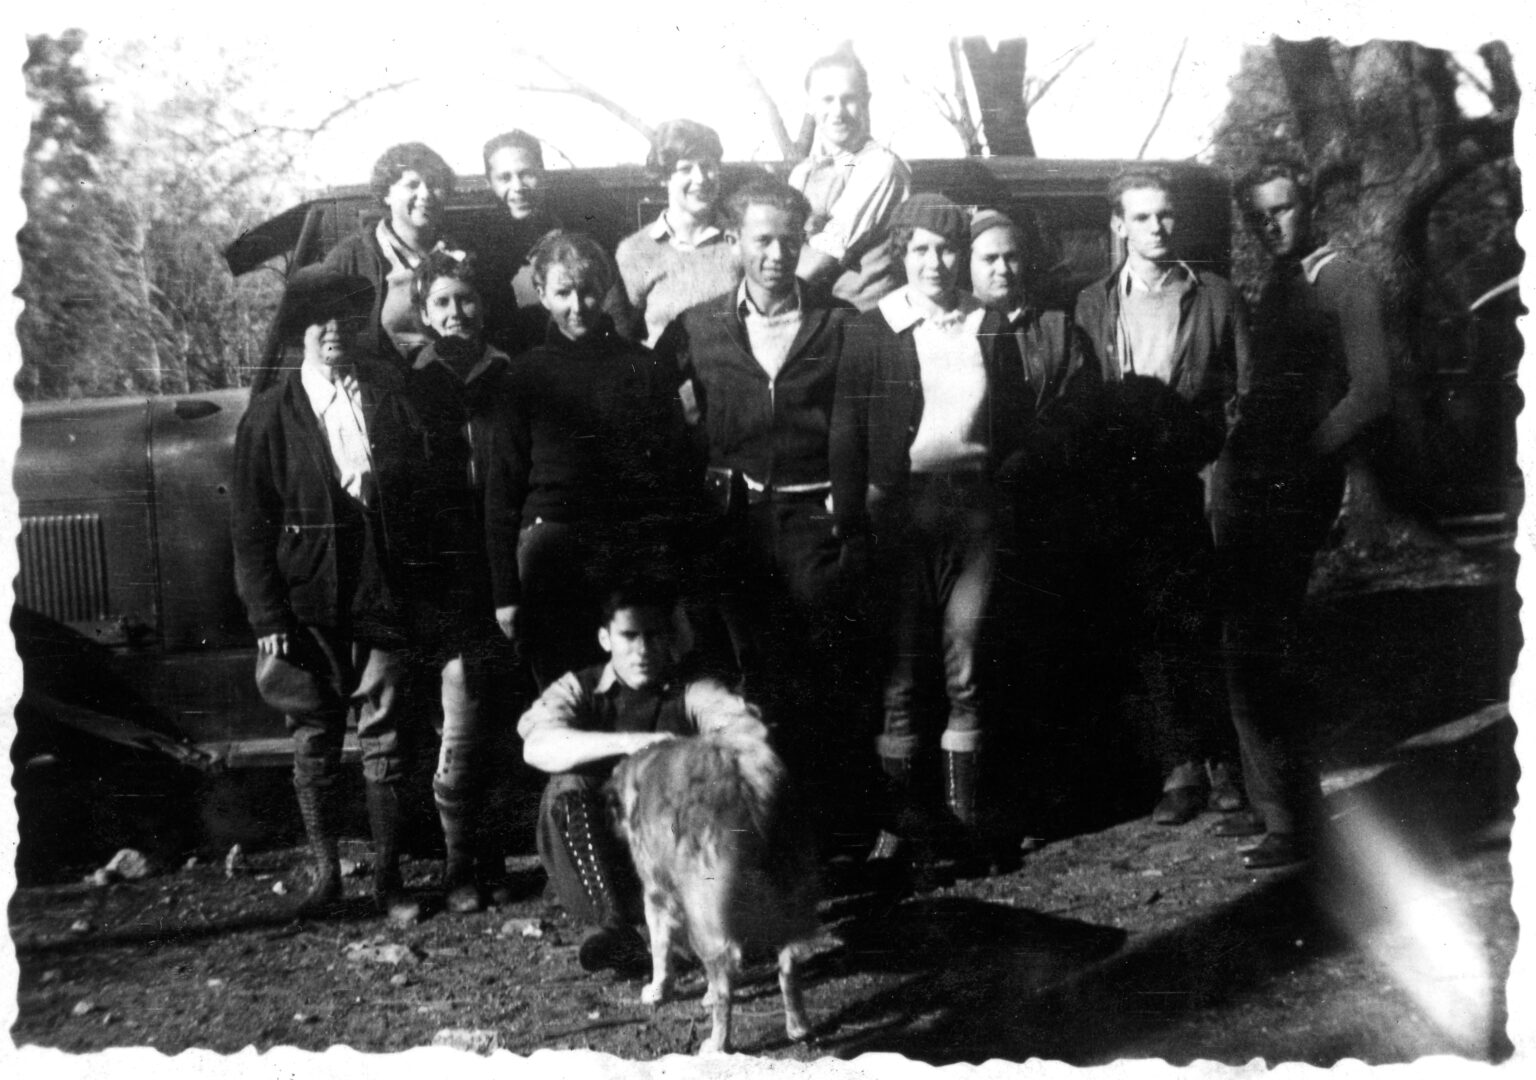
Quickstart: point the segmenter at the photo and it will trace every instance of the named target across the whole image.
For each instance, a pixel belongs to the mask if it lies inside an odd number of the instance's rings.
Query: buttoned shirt
[[[337,372],[335,378],[322,365],[307,363],[301,365],[301,382],[313,410],[325,434],[337,480],[344,491],[362,506],[368,507],[374,499],[375,481],[360,388],[355,375],[350,372]]]
[[[911,193],[911,174],[907,165],[888,149],[867,138],[857,150],[833,149],[818,145],[810,157],[793,168],[788,183],[804,194],[812,207],[807,243],[812,249],[844,265],[845,272],[834,285],[834,295],[865,311],[873,307],[880,297],[895,289],[891,263],[885,245],[893,210]]]

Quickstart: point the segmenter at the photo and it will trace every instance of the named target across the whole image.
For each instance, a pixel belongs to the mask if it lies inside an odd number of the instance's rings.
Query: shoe
[[[1268,833],[1260,842],[1244,851],[1244,866],[1250,869],[1274,869],[1304,863],[1310,858],[1310,850],[1300,837],[1287,833]]]
[[[447,890],[444,899],[445,910],[452,914],[473,914],[485,910],[486,904],[479,888],[473,881],[461,883]]]
[[[1193,819],[1205,808],[1207,801],[1207,792],[1204,787],[1192,786],[1180,786],[1165,790],[1152,813],[1152,822],[1161,825],[1181,825]]]
[[[1234,771],[1226,762],[1207,763],[1207,773],[1210,785],[1209,808],[1222,813],[1230,813],[1242,810],[1247,804],[1246,797]]]
[[[1210,831],[1213,836],[1233,838],[1260,836],[1267,831],[1262,817],[1254,811],[1238,811],[1227,815],[1218,820]]]
[[[586,935],[578,949],[578,961],[584,971],[593,972],[608,969],[623,971],[644,970],[649,966],[651,957],[647,945],[637,931],[627,926],[597,928]]]

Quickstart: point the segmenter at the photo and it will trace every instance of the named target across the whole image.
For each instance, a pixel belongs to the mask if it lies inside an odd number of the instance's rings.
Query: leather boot
[[[946,804],[967,834],[975,834],[977,822],[977,791],[979,779],[979,754],[975,751],[943,750],[942,754]]]
[[[474,852],[475,848],[474,807],[467,791],[434,780],[433,787],[435,804],[439,814],[446,850],[443,880],[446,911],[455,914],[475,913],[484,909],[485,904],[475,879]]]
[[[552,808],[552,815],[581,891],[589,907],[586,921],[602,926],[625,925],[624,905],[616,878],[627,866],[627,858],[619,848],[619,841],[609,833],[596,799],[579,792],[568,792],[560,797]]]
[[[419,921],[422,915],[421,904],[405,890],[399,867],[400,804],[396,786],[392,783],[367,782],[366,786],[368,813],[374,845],[373,896],[377,908],[393,922],[408,924]]]
[[[905,836],[903,826],[911,818],[912,759],[908,757],[881,756],[880,761],[886,780],[887,802],[887,827],[881,829],[871,850],[866,858],[872,862],[891,862],[909,854],[910,844]]]
[[[339,866],[338,845],[331,808],[332,799],[328,788],[295,785],[295,791],[311,854],[313,879],[310,889],[295,908],[295,916],[302,918],[318,917],[334,913],[341,901],[343,889]]]

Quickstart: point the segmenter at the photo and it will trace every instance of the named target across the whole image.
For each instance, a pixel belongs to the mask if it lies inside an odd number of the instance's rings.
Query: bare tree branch
[[[1183,41],[1171,69],[1166,94],[1155,119],[1136,155],[1137,159],[1143,158],[1149,145],[1165,116],[1174,94],[1174,88],[1178,72],[1187,48],[1189,40],[1187,36]]]
[[[638,116],[613,99],[556,67],[543,55],[527,50],[515,50],[519,54],[525,56],[541,64],[564,85],[556,87],[527,84],[514,86],[513,89],[531,92],[562,93],[582,98],[602,108],[642,135],[649,144],[654,138],[654,128]]]
[[[953,97],[955,117],[951,122],[956,126],[969,155],[979,155],[982,149],[976,122],[971,113],[965,79],[967,63],[961,40],[957,37],[951,37],[948,42],[953,82]]]
[[[743,54],[738,53],[736,59],[737,65],[748,85],[765,109],[769,126],[782,158],[787,162],[797,162],[806,155],[799,151],[796,140],[790,135],[779,107]]]
[[[1041,80],[1031,80],[1033,88],[1027,91],[1025,98],[1026,108],[1033,108],[1077,60],[1094,45],[1095,41],[1089,41],[1073,48],[1066,53],[1059,66],[1049,77]]]
[[[265,125],[259,129],[277,133],[298,134],[313,138],[321,133],[335,121],[347,113],[357,108],[367,101],[379,95],[400,89],[420,80],[416,78],[409,78],[369,90],[363,94],[348,100],[324,116],[313,126],[300,128]]]

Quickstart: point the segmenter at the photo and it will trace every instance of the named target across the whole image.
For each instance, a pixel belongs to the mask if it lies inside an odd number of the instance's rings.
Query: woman
[[[1017,464],[1028,414],[1020,360],[1012,336],[1001,332],[1001,318],[959,287],[960,271],[969,251],[969,218],[961,208],[940,195],[920,194],[898,207],[892,221],[891,256],[906,282],[850,325],[841,363],[831,438],[834,507],[845,543],[877,542],[877,572],[890,583],[884,594],[895,598],[879,754],[899,809],[873,857],[893,858],[904,840],[921,841],[931,819],[921,795],[921,753],[932,745],[918,704],[928,696],[919,684],[930,667],[942,667],[949,714],[939,744],[946,802],[958,825],[974,835],[983,710],[977,657],[996,573],[998,542],[1007,514],[1000,483]]]
[[[715,130],[688,119],[666,121],[658,127],[645,167],[667,192],[668,206],[653,224],[631,235],[619,244],[615,256],[628,300],[636,315],[626,334],[655,345],[666,325],[687,308],[736,288],[742,274],[733,250],[718,222],[722,146]]]
[[[418,142],[391,146],[375,161],[369,187],[386,211],[380,221],[339,242],[322,263],[329,270],[365,277],[375,284],[375,302],[370,331],[364,340],[379,357],[406,364],[430,340],[411,293],[413,273],[430,251],[455,249],[441,234],[445,203],[454,190],[454,174],[445,161],[430,148]]]
[[[611,264],[596,242],[582,234],[555,232],[541,240],[530,257],[533,278],[548,319],[543,343],[512,360],[502,422],[492,425],[486,496],[487,539],[497,620],[504,634],[527,656],[540,685],[601,659],[592,630],[605,580],[668,569],[668,535],[681,510],[687,458],[675,378],[662,377],[649,350],[621,338],[601,305],[615,277]]]

